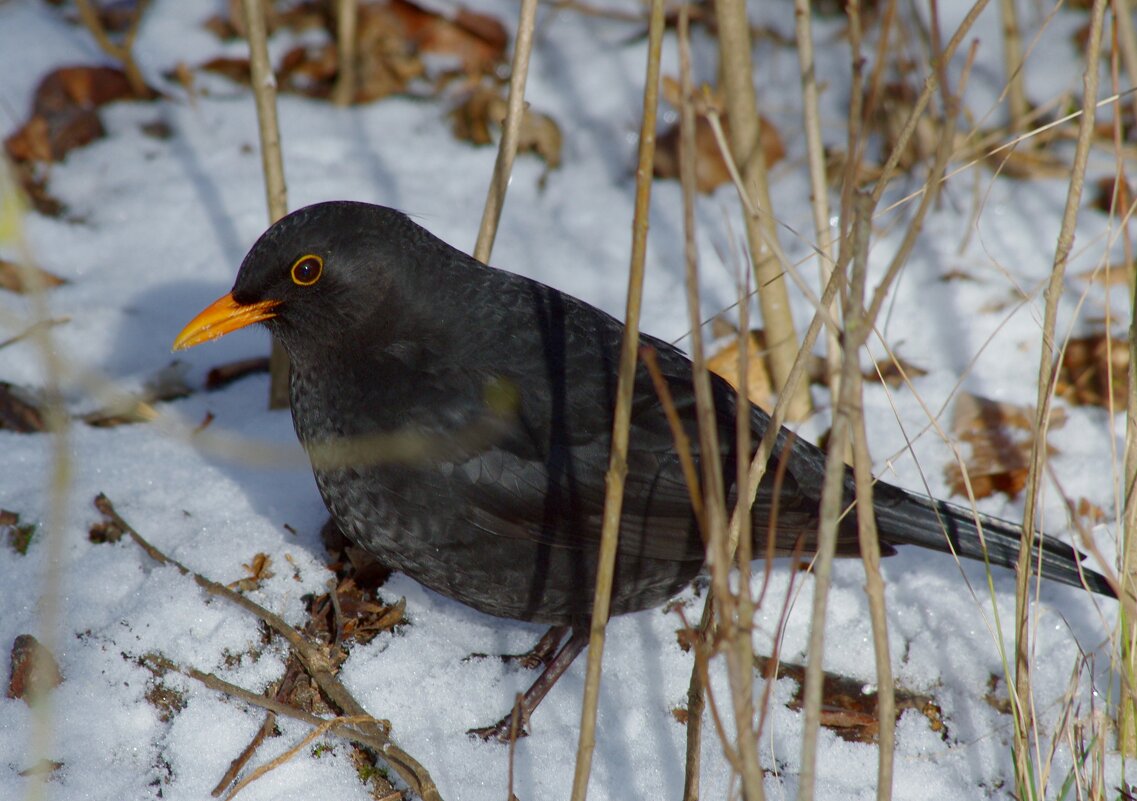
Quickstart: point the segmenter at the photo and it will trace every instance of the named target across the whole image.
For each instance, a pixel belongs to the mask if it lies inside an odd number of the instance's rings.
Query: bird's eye
[[[298,259],[291,267],[291,277],[293,282],[300,286],[310,286],[316,283],[321,277],[323,268],[323,260],[317,255],[305,255]]]

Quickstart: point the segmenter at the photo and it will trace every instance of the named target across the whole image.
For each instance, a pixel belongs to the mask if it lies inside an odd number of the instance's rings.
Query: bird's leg
[[[569,629],[567,625],[551,626],[535,645],[526,653],[501,656],[503,660],[515,663],[526,669],[535,669],[542,666],[547,667],[555,657],[557,650]]]
[[[519,654],[502,654],[495,657],[506,663],[515,663],[526,669],[533,669],[546,666],[551,662],[565,634],[569,630],[569,626],[563,625],[551,626],[535,645],[529,651]],[[490,655],[484,653],[474,652],[463,661],[488,659]]]
[[[512,712],[494,725],[482,728],[472,729],[466,732],[486,740],[495,739],[502,742],[508,742],[513,737],[527,736],[526,726],[530,716],[558,679],[567,669],[588,643],[589,635],[587,627],[574,625],[571,630],[571,636],[552,660],[547,663],[545,669],[524,694],[519,703],[519,724],[516,731],[513,731],[513,717]],[[542,639],[535,650],[559,628],[558,637],[563,636],[563,627],[554,627]]]

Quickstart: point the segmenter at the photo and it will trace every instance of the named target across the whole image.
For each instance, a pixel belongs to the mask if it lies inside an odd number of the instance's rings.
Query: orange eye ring
[[[309,254],[301,257],[295,261],[290,270],[291,279],[297,286],[310,286],[316,283],[322,275],[323,267],[323,259],[316,255]]]

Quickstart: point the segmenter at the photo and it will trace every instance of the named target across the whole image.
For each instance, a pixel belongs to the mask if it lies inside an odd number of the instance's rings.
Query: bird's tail
[[[934,499],[911,494],[890,486],[878,484],[875,489],[903,493],[903,498],[881,498],[874,503],[880,541],[897,545],[912,544],[1011,569],[1016,568],[1021,544],[1021,527],[1014,523],[974,512],[970,509]],[[1105,596],[1116,597],[1114,590],[1104,576],[1083,565],[1086,556],[1068,544],[1044,535],[1035,538],[1033,562],[1037,568],[1041,552],[1041,573],[1044,578],[1083,588]]]

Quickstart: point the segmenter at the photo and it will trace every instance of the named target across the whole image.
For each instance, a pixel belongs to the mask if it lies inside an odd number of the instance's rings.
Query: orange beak
[[[272,310],[281,302],[277,300],[269,300],[243,305],[236,302],[230,294],[226,294],[208,306],[201,312],[182,330],[173,343],[172,349],[176,351],[186,349],[221,337],[231,332],[276,316]]]

